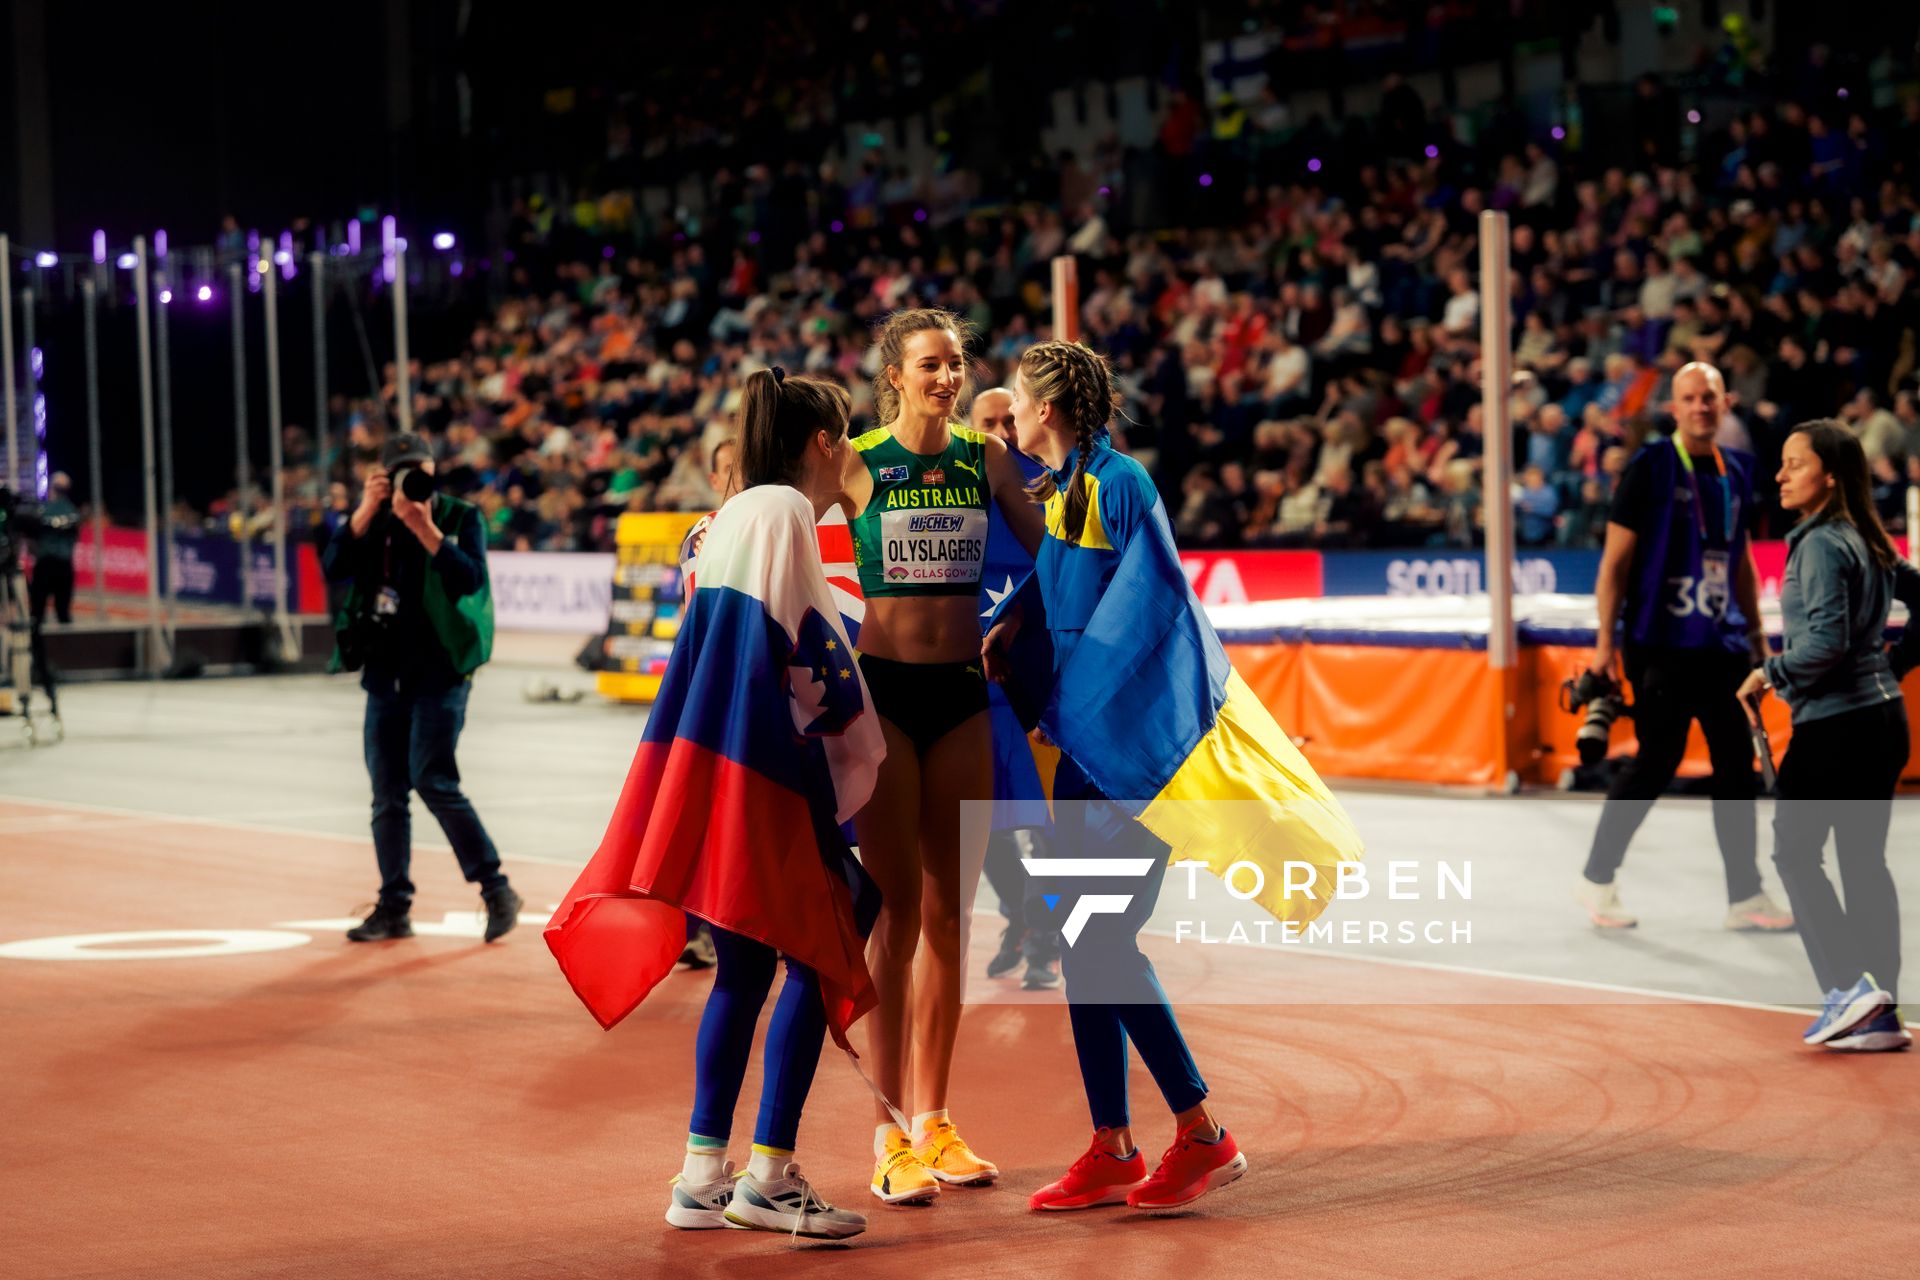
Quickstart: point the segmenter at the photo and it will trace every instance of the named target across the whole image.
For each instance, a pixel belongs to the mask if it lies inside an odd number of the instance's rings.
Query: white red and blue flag
[[[546,929],[546,940],[573,989],[604,1028],[617,1024],[672,968],[685,942],[684,912],[773,947],[818,973],[836,1042],[875,1000],[863,942],[878,909],[879,893],[848,848],[840,828],[870,797],[885,744],[841,617],[841,604],[822,567],[810,503],[792,487],[762,486],[739,493],[714,516],[699,555],[697,582],[619,803],[601,845]]]

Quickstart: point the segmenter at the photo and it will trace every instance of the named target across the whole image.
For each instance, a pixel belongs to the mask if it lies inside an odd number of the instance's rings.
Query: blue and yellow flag
[[[1280,920],[1311,921],[1332,897],[1338,863],[1361,859],[1364,845],[1349,815],[1236,671],[1187,582],[1163,527],[1131,539],[1088,625],[1062,669],[1054,673],[1039,590],[1031,577],[996,605],[996,619],[1018,602],[1024,620],[1010,656],[1009,700],[1105,793],[1171,848],[1170,860],[1196,859],[1222,877],[1236,861],[1259,865],[1265,882],[1254,900]],[[1291,895],[1286,891],[1288,863],[1296,864]],[[1248,876],[1232,882],[1245,890]]]

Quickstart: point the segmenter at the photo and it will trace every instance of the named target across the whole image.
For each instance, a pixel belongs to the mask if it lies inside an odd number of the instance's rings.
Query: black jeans
[[[1897,990],[1901,957],[1898,899],[1885,857],[1893,794],[1909,756],[1910,742],[1903,698],[1892,701],[1796,725],[1778,774],[1774,859],[1821,991],[1848,988],[1867,972],[1889,993]],[[1833,833],[1836,859],[1846,900],[1843,907],[1822,865],[1829,830]]]
[[[1707,741],[1712,768],[1711,788],[1713,821],[1724,868],[1729,903],[1740,902],[1760,892],[1754,800],[1758,790],[1750,729],[1734,694],[1752,667],[1748,656],[1721,651],[1627,649],[1623,659],[1632,694],[1638,753],[1615,777],[1594,836],[1585,873],[1588,881],[1610,883],[1624,859],[1629,843],[1654,803],[1670,784],[1684,756],[1690,724],[1697,720]]]
[[[447,837],[465,878],[487,894],[508,884],[497,853],[470,801],[462,794],[455,750],[463,725],[472,682],[464,680],[445,691],[417,691],[403,686],[369,690],[364,729],[365,755],[373,789],[372,828],[381,881],[380,904],[405,911],[412,899],[409,791],[417,791]]]
[[[49,602],[53,607],[61,624],[71,624],[75,577],[72,559],[58,556],[42,556],[36,561],[29,588],[31,618],[36,623],[43,621]]]
[[[1028,962],[1052,962],[1058,958],[1060,941],[1057,923],[1022,866],[1020,850],[1014,830],[998,830],[990,835],[985,858],[984,873],[1000,902],[1000,911],[1008,926],[1021,931],[1023,959]],[[1040,829],[1028,829],[1034,844],[1033,856],[1048,857],[1047,837]]]

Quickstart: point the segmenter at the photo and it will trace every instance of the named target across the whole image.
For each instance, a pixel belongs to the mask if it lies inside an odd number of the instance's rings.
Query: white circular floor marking
[[[0,944],[0,959],[79,961],[102,961],[195,958],[269,952],[298,947],[312,941],[308,934],[279,930],[170,930],[166,931],[105,933],[45,937]]]

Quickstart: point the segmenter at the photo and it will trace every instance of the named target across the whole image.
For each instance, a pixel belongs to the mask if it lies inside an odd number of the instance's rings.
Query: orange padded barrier
[[[1225,646],[1236,668],[1321,773],[1330,777],[1500,788],[1510,769],[1524,782],[1549,785],[1577,762],[1575,735],[1581,718],[1561,712],[1556,698],[1560,684],[1586,661],[1590,650],[1558,646],[1522,646],[1510,696],[1514,708],[1504,760],[1498,715],[1497,682],[1481,650],[1274,642]],[[1903,787],[1920,786],[1920,673],[1916,673],[1903,686],[1914,747]],[[1776,762],[1782,757],[1792,730],[1787,708],[1772,696],[1763,705]],[[1681,772],[1704,777],[1710,770],[1704,740],[1695,725]],[[1616,723],[1611,750],[1616,755],[1635,751],[1630,718]]]

